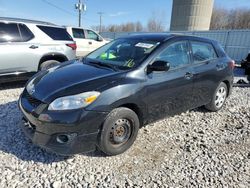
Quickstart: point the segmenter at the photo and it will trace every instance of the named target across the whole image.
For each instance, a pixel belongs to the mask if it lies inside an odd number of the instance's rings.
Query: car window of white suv
[[[98,41],[98,37],[99,38],[97,34],[94,32],[90,30],[87,30],[87,34],[88,34],[87,38],[90,39]]]
[[[73,36],[74,38],[85,39],[86,38],[84,32],[84,30],[83,29],[73,28],[72,29]]]
[[[48,26],[37,25],[37,27],[51,38],[51,39],[56,40],[73,41],[72,37],[69,35],[65,28],[56,27]]]
[[[22,41],[21,36],[19,32],[17,24],[13,23],[0,23],[0,42],[20,42]]]

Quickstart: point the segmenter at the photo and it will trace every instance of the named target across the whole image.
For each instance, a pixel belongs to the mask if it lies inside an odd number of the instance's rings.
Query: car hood
[[[76,62],[74,63],[66,63],[62,65],[57,68],[51,69],[50,70],[38,73],[31,81],[34,87],[32,96],[37,99],[42,101],[46,103],[49,103],[56,98],[64,96],[72,95],[77,94],[88,91],[100,91],[109,84],[114,82],[119,79],[123,72],[118,72],[108,68],[103,67],[98,67],[91,65],[85,64],[81,62]]]

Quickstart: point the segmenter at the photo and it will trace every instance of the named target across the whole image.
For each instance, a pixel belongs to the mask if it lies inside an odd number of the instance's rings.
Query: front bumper
[[[45,104],[41,104],[35,107],[22,95],[19,100],[19,107],[23,114],[23,122],[21,125],[22,130],[28,138],[32,140],[33,143],[49,151],[62,155],[71,155],[79,153],[86,152],[95,151],[97,144],[97,139],[101,125],[105,118],[107,113],[103,112],[87,111],[81,109],[77,110],[61,112],[53,112],[47,111],[47,108]],[[68,137],[67,142],[63,143],[58,141],[58,137],[63,135]]]

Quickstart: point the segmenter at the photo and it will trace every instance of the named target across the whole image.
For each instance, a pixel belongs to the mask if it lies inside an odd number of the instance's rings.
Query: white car
[[[75,41],[77,45],[76,56],[79,57],[85,56],[91,52],[109,42],[110,41],[106,40],[101,36],[94,31],[90,29],[86,29],[77,27],[66,27],[67,31],[72,37],[74,41]]]
[[[58,26],[51,23],[33,20],[13,18],[0,17],[0,83],[5,82],[22,79],[26,79],[38,71],[47,69],[60,63],[66,61],[71,60],[76,58],[76,45],[72,38],[68,33],[64,27]]]

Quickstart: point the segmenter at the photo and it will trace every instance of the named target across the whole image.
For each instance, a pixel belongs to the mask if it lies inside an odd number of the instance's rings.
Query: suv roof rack
[[[55,26],[57,25],[49,22],[35,20],[27,19],[18,18],[4,17],[0,17],[0,21],[12,21],[17,22],[32,23],[36,24],[51,25]]]

